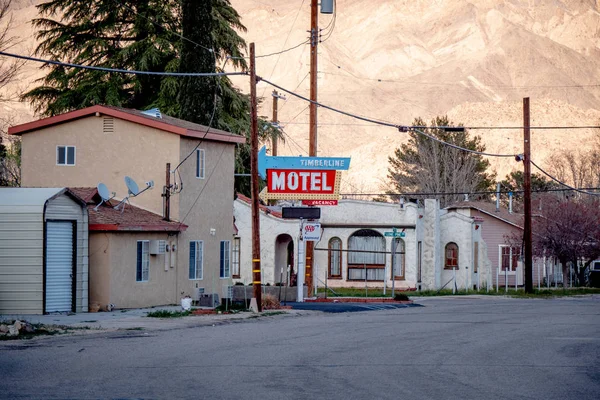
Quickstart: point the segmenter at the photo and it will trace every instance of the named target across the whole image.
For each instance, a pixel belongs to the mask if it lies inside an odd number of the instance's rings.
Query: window
[[[393,266],[392,279],[399,280],[403,280],[405,272],[405,241],[399,238],[395,238],[396,246],[396,250],[392,264]]]
[[[144,240],[142,241],[137,241],[137,254],[136,277],[136,282],[147,282],[149,279],[149,240]]]
[[[232,258],[231,262],[232,268],[232,277],[235,278],[240,278],[240,238],[238,237],[234,237],[233,241],[232,250]]]
[[[57,165],[75,166],[76,156],[76,150],[75,146],[57,146]]]
[[[520,248],[518,247],[505,246],[501,246],[500,250],[501,252],[501,271],[506,271],[511,272],[516,271],[519,257],[520,253]]]
[[[196,152],[196,157],[197,161],[196,166],[196,178],[200,179],[204,179],[205,177],[205,150],[203,149],[198,149]]]
[[[356,232],[348,239],[348,280],[375,281],[383,281],[385,277],[385,238],[379,233],[369,229],[364,229]]]
[[[474,242],[474,264],[473,269],[474,267],[474,273],[476,273],[478,272],[478,268],[479,260],[478,262],[479,256],[479,249],[478,242]]]
[[[189,271],[189,280],[203,280],[203,241],[190,241]]]
[[[221,241],[220,248],[220,278],[230,278],[230,241]]]
[[[330,239],[328,249],[329,247],[329,261],[328,263],[329,267],[328,274],[328,278],[341,279],[341,257],[342,243],[340,239],[336,237]]]
[[[444,268],[447,269],[452,269],[457,268],[458,270],[458,247],[456,243],[448,243],[445,248],[445,261]]]

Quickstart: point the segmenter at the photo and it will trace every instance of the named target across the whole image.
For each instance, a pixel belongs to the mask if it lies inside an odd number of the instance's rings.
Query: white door
[[[46,271],[45,298],[46,302],[45,309],[46,312],[67,312],[72,311],[72,299],[74,260],[73,226],[72,222],[66,221],[48,221],[46,227]]]

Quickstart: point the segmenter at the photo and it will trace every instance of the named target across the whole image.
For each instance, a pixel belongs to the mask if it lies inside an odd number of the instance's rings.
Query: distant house
[[[176,276],[172,273],[176,265],[176,252],[171,250],[177,245],[178,235],[187,229],[187,225],[172,221],[166,221],[159,215],[132,205],[125,205],[122,210],[114,208],[116,201],[103,203],[96,188],[71,188],[70,190],[86,201],[89,218],[89,303],[92,310],[106,309],[114,305],[120,308],[134,308],[177,303],[179,299]]]
[[[55,312],[84,312],[88,310],[88,214],[83,201],[73,192],[65,188],[0,188],[0,314],[39,314]]]
[[[338,206],[321,206],[321,217],[319,221],[323,229],[321,240],[316,243],[311,275],[315,287],[393,287],[399,290],[421,289],[438,289],[456,277],[457,287],[480,287],[487,284],[487,278],[490,274],[485,243],[481,238],[483,221],[458,213],[451,213],[439,209],[439,203],[434,200],[425,200],[423,207],[411,202],[403,205],[363,201],[340,200]],[[300,229],[300,221],[282,219],[278,208],[262,206],[260,214],[262,284],[274,284],[295,285],[298,268],[297,253]],[[238,230],[239,250],[239,269],[234,262],[234,280],[247,284],[251,282],[252,236],[250,199],[239,194],[234,204],[235,223]],[[392,261],[392,241],[396,242],[396,255]],[[392,237],[394,227],[401,237]]]
[[[176,281],[176,292],[164,297],[169,302],[183,295],[198,296],[202,293],[213,294],[222,297],[231,281],[231,253],[233,233],[233,200],[235,145],[246,140],[241,136],[163,115],[156,110],[146,112],[98,105],[8,128],[10,134],[22,136],[22,185],[29,187],[94,187],[102,181],[110,192],[116,192],[116,201],[127,197],[128,191],[124,182],[125,175],[133,178],[142,189],[145,182],[153,181],[155,187],[135,197],[129,197],[129,202],[139,208],[166,217],[167,203],[163,195],[167,174],[170,178],[169,219],[189,226],[186,230],[169,237],[174,259],[173,267],[169,266],[169,280]],[[150,274],[148,280],[138,280],[136,258],[129,256],[138,252],[137,247],[120,248],[122,260],[129,260],[121,268],[123,285],[134,285],[141,292],[154,290],[156,275]],[[98,208],[107,214],[109,210]]]
[[[495,204],[486,202],[473,202],[467,201],[452,205],[446,208],[449,213],[457,213],[471,218],[475,218],[485,222],[481,235],[487,246],[489,259],[491,263],[491,274],[490,281],[492,286],[522,286],[524,282],[524,269],[522,259],[522,245],[520,239],[523,235],[523,216],[509,211],[501,207],[496,208]],[[554,269],[553,265],[546,266],[543,259],[533,258],[533,279],[534,285],[538,285],[538,280],[543,280],[548,274],[552,274]]]

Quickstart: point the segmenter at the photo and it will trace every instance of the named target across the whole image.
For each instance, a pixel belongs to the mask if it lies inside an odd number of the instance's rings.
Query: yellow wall
[[[137,197],[130,199],[131,203],[162,215],[163,210],[161,193],[165,182],[165,173],[166,163],[170,162],[173,168],[179,161],[179,136],[153,128],[114,118],[114,133],[103,133],[103,119],[112,117],[99,116],[88,117],[52,126],[22,135],[22,187],[95,187],[100,181],[106,184],[110,192],[116,192],[117,198],[121,199],[128,194],[123,178],[127,175],[136,181],[141,191],[145,186],[146,181],[154,180],[155,187]],[[76,146],[76,166],[56,166],[56,147],[60,145]],[[177,205],[173,204],[172,215],[177,215]]]

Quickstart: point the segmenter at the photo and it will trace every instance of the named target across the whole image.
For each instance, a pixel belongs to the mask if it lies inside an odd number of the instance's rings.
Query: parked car
[[[590,273],[589,277],[590,281],[590,286],[595,287],[600,287],[600,260],[596,260],[591,263],[590,268]]]

